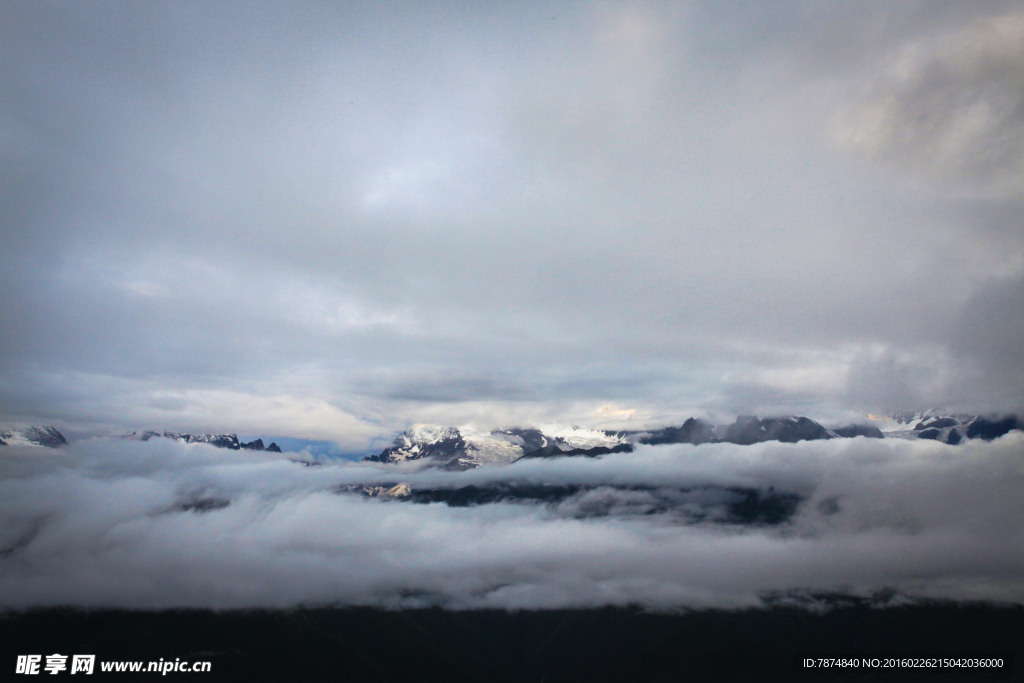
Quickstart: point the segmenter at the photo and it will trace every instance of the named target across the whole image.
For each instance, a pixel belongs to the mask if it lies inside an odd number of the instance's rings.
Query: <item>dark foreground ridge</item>
[[[633,452],[634,448],[632,444],[624,443],[611,447],[606,447],[600,446],[587,449],[580,448],[564,450],[555,445],[551,445],[529,452],[522,456],[519,460],[534,458],[569,457],[580,456],[592,458],[608,454]]]
[[[735,611],[710,610],[668,614],[648,613],[634,607],[510,612],[493,610],[456,612],[439,609],[388,611],[370,608],[334,608],[234,611],[181,610],[155,611],[50,609],[0,615],[0,668],[6,680],[17,680],[15,665],[18,654],[96,654],[97,666],[89,680],[319,681],[531,683],[689,681],[997,681],[1020,680],[1024,651],[1024,608],[970,604],[938,603],[879,608],[869,600],[833,597],[834,608],[823,613],[785,606]],[[846,669],[793,673],[794,654],[956,654],[971,653],[1011,653],[1016,671],[1007,675],[984,671],[923,672]],[[211,661],[210,673],[129,676],[99,671],[100,661],[158,661]]]
[[[743,525],[777,525],[789,522],[802,500],[797,494],[751,488],[707,486],[693,489],[643,486],[587,486],[574,484],[552,485],[521,482],[503,482],[481,486],[471,485],[449,489],[416,489],[393,499],[419,503],[444,503],[451,507],[465,507],[498,503],[545,504],[553,514],[580,519],[611,516],[650,515],[659,514],[668,515],[684,522],[708,522]]]

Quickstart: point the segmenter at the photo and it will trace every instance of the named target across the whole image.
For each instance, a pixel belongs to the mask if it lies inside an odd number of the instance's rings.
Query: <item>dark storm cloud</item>
[[[194,606],[217,607],[278,606],[321,603],[526,608],[638,604],[659,608],[755,605],[768,594],[838,590],[865,595],[892,588],[903,598],[951,598],[1019,602],[1024,596],[1020,574],[1021,434],[1016,432],[991,443],[973,442],[954,448],[938,442],[860,439],[784,444],[641,447],[637,452],[590,459],[539,460],[460,473],[350,463],[310,468],[246,451],[234,452],[158,439],[148,442],[83,441],[61,451],[10,447],[0,454],[0,606],[57,605],[151,607]],[[464,508],[381,500],[334,492],[349,485],[404,481],[415,488],[478,485],[513,480],[551,484],[774,487],[804,499],[791,521],[775,527],[684,523],[669,514],[619,515],[607,489],[551,506],[500,503]],[[613,512],[609,517],[579,519],[578,507],[599,503]],[[637,492],[619,491],[620,505],[636,504]]]
[[[555,416],[586,423],[609,401],[642,420],[679,420],[693,410],[864,411],[947,405],[965,410],[1017,406],[1021,388],[1004,369],[1021,364],[1003,316],[1013,302],[1022,267],[1020,49],[1021,14],[1014,5],[922,2],[896,9],[881,3],[681,6],[655,3],[491,6],[381,5],[6,3],[0,25],[0,196],[3,200],[0,282],[7,306],[0,322],[0,414],[89,432],[148,427],[266,432],[343,441],[350,448],[411,421],[471,419],[494,426]]]

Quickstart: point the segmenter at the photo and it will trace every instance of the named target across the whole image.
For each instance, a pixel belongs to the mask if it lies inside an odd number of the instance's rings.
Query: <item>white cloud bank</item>
[[[345,463],[309,469],[265,455],[168,442],[82,442],[56,452],[7,448],[0,455],[0,605],[11,608],[45,605],[145,607],[236,607],[329,604],[529,608],[637,604],[659,607],[744,606],[758,604],[764,595],[788,591],[839,591],[864,594],[890,587],[905,596],[1023,602],[1024,435],[1017,432],[991,443],[973,442],[953,448],[939,443],[862,439],[784,444],[641,447],[637,452],[598,459],[563,459],[453,473]],[[805,497],[792,522],[774,527],[679,523],[679,517],[663,514],[574,519],[549,506],[505,503],[463,508],[374,499],[332,492],[346,484],[403,481],[418,487],[453,487],[514,479],[548,483],[613,484],[686,487],[706,485],[764,487]],[[181,503],[201,498],[231,500],[227,506],[205,512],[181,511]]]

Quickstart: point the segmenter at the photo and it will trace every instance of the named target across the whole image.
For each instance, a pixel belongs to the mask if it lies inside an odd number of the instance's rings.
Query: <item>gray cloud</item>
[[[57,605],[152,607],[193,606],[218,607],[279,606],[303,603],[410,605],[439,603],[454,607],[548,607],[639,603],[655,607],[752,605],[768,594],[789,591],[836,590],[864,594],[890,587],[905,597],[1022,601],[1019,486],[1020,432],[989,443],[974,441],[954,448],[936,442],[862,439],[784,444],[640,447],[635,453],[584,459],[541,460],[461,473],[348,463],[308,469],[263,455],[155,440],[148,442],[82,441],[60,451],[8,448],[0,461],[0,546],[0,601],[4,606]],[[398,481],[417,487],[454,487],[516,480],[529,482],[690,487],[709,485],[767,488],[798,494],[805,500],[790,523],[772,527],[682,523],[669,514],[577,518],[578,505],[594,505],[602,489],[555,507],[504,503],[462,508],[373,499],[332,492],[351,484]],[[183,510],[182,505],[197,500],[231,501],[203,512]]]
[[[936,174],[972,181],[961,189],[1019,196],[1024,183],[1024,100],[1021,95],[1024,85],[1024,14],[1018,10],[974,19],[961,25],[899,45],[884,57],[867,86],[870,92],[840,118],[840,133],[844,143],[895,162]]]
[[[75,434],[147,427],[282,434],[336,440],[352,450],[414,421],[461,422],[467,416],[487,427],[560,418],[596,426],[607,403],[645,420],[679,421],[695,411],[800,410],[816,415],[945,405],[966,410],[1016,407],[1021,388],[1004,369],[1019,362],[1004,306],[981,305],[991,292],[1020,279],[1021,258],[1017,15],[1011,4],[921,2],[896,11],[887,4],[791,5],[771,10],[724,3],[703,9],[653,3],[470,9],[433,5],[146,5],[8,3],[0,12],[0,186],[5,208],[0,234],[0,286],[7,304],[0,322],[0,415],[57,424]]]

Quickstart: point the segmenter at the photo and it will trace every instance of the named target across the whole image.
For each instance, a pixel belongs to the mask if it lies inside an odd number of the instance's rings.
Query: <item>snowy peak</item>
[[[365,458],[365,460],[386,463],[395,463],[426,458],[436,458],[448,461],[455,460],[466,455],[468,446],[457,428],[428,425],[417,425],[396,437],[391,447],[385,449],[378,455]]]
[[[459,428],[424,424],[414,425],[410,430],[397,437],[396,444],[401,440],[410,445],[414,444],[429,445],[461,439],[462,437]]]
[[[505,439],[509,444],[519,447],[526,453],[538,450],[553,445],[559,446],[564,445],[567,450],[569,446],[563,437],[549,437],[539,430],[531,428],[516,428],[496,429],[489,433],[497,439]]]
[[[51,426],[15,426],[0,430],[0,445],[27,446],[55,448],[68,444],[65,438],[56,428]]]
[[[124,434],[121,438],[125,440],[148,441],[153,438],[158,438],[162,436],[161,433],[150,430],[146,430],[142,432],[131,431]]]
[[[511,427],[479,434],[468,427],[461,428],[418,425],[397,436],[392,445],[379,454],[366,457],[365,461],[393,463],[432,458],[449,470],[466,470],[488,464],[507,464],[525,457],[557,457],[563,455],[585,455],[589,457],[631,451],[635,444],[655,445],[684,443],[695,444],[724,442],[750,444],[773,440],[788,442],[834,438],[838,436],[810,418],[794,416],[759,419],[754,416],[741,416],[718,437],[710,423],[692,417],[679,426],[639,432],[609,432],[576,427],[545,425],[540,428]]]
[[[206,443],[217,447],[226,448],[233,450],[240,450],[240,445],[237,435],[233,434],[221,434],[217,435],[209,434],[200,434],[198,435],[191,435],[188,440],[188,443]]]
[[[162,437],[174,440],[183,443],[205,443],[218,447],[239,450],[240,446],[237,434],[192,434],[164,431]],[[121,438],[146,441],[162,435],[158,433],[148,430],[139,434],[135,432],[130,432]]]
[[[621,433],[583,428],[577,426],[567,427],[555,425],[541,425],[542,433],[565,450],[574,449],[590,449],[602,447],[610,448],[627,442],[625,436]]]
[[[469,426],[460,428],[429,425],[417,425],[397,436],[392,445],[379,454],[366,457],[365,461],[393,463],[430,458],[434,458],[448,470],[464,470],[490,464],[508,464],[531,452],[547,447],[563,451],[601,447],[611,448],[626,442],[623,437],[581,428],[517,428],[497,429],[490,432],[478,432]]]
[[[401,483],[397,484],[373,485],[352,485],[344,487],[340,490],[344,492],[350,492],[360,494],[364,496],[378,498],[384,500],[399,499],[409,497],[412,493],[412,489],[408,483]]]
[[[980,439],[988,441],[1002,436],[1012,430],[1024,429],[1024,420],[1012,415],[990,416],[980,416],[965,414],[950,415],[931,410],[912,414],[906,413],[891,416],[898,427],[888,432],[887,436],[898,438],[912,438],[934,440],[952,445],[956,445],[965,439]]]
[[[192,434],[167,431],[161,433],[151,430],[146,430],[141,432],[132,431],[125,434],[120,438],[128,440],[147,441],[153,438],[166,438],[183,443],[205,443],[216,447],[237,450],[241,449],[281,453],[281,449],[277,444],[272,442],[269,446],[265,446],[261,438],[245,443],[240,443],[236,434]]]

